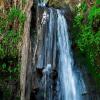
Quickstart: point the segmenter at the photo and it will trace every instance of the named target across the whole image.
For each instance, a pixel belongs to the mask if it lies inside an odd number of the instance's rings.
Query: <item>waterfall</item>
[[[78,94],[79,94],[76,88],[75,80],[75,76],[72,69],[73,67],[73,60],[71,56],[70,44],[68,36],[67,25],[66,21],[63,15],[60,14],[62,13],[58,10],[57,9],[58,20],[57,18],[58,25],[58,29],[57,27],[58,32],[57,33],[58,41],[58,45],[60,54],[59,59],[59,66],[58,64],[59,68],[58,67],[59,71],[59,75],[60,87],[60,91],[62,92],[60,92],[62,95],[62,97],[60,97],[60,100],[82,100],[80,99],[79,99]]]
[[[42,13],[41,26],[41,34],[43,34],[41,38],[42,42],[41,43],[41,48],[39,49],[39,53],[37,61],[37,69],[41,69],[43,73],[43,76],[41,80],[42,87],[44,95],[44,100],[84,100],[82,96],[82,94],[85,94],[86,92],[86,88],[81,74],[79,70],[75,67],[74,62],[72,55],[72,52],[70,47],[71,45],[69,38],[69,36],[67,22],[62,11],[57,9],[51,8],[45,8],[43,14]]]

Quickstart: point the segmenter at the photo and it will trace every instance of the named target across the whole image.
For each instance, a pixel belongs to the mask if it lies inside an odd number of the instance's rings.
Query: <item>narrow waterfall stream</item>
[[[60,91],[59,89],[60,92],[59,92],[61,96],[59,100],[81,100],[81,98],[79,96],[79,92],[77,88],[76,87],[77,84],[74,82],[76,81],[75,78],[75,73],[73,71],[73,60],[71,56],[70,43],[68,35],[67,26],[67,25],[66,21],[64,17],[58,9],[57,12],[58,18],[57,20],[58,24],[57,33],[58,43],[58,47],[60,54],[59,59],[59,63],[58,67],[59,66],[58,70],[59,78],[59,84],[60,84],[58,88],[60,87]]]
[[[86,92],[86,88],[81,74],[75,65],[73,60],[71,48],[70,49],[71,44],[70,44],[67,22],[64,16],[64,12],[60,10],[52,8],[45,8],[43,6],[44,10],[43,15],[41,21],[41,34],[43,34],[41,45],[41,47],[39,51],[39,54],[36,67],[38,68],[36,69],[42,69],[43,75],[44,76],[40,79],[41,81],[41,85],[43,92],[43,100],[84,100],[82,96],[82,94],[85,94]],[[39,98],[38,100],[40,100]]]

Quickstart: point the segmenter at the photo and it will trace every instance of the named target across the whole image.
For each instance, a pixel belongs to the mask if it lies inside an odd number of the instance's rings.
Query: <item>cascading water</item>
[[[57,34],[58,40],[58,45],[60,54],[59,59],[59,65],[57,66],[59,66],[58,70],[59,68],[58,74],[59,72],[59,78],[60,84],[59,82],[60,86],[59,84],[60,90],[60,94],[61,96],[59,100],[82,100],[78,98],[79,94],[79,93],[76,88],[75,80],[75,76],[72,69],[73,67],[73,60],[71,56],[70,44],[69,41],[67,27],[66,21],[63,15],[60,14],[62,13],[58,10],[57,9],[58,20],[57,18],[58,25],[58,29],[56,30],[58,30]]]
[[[68,35],[67,25],[66,20],[62,12],[62,11],[52,8],[46,8],[46,10],[44,10],[43,16],[41,22],[41,34],[43,34],[42,40],[43,40],[41,44],[42,46],[40,50],[39,55],[37,62],[37,69],[43,69],[42,86],[43,88],[44,86],[44,100],[83,100],[82,97],[82,92],[83,94],[86,90],[82,77],[78,75],[80,75],[80,71],[77,75],[77,70],[74,65],[73,63],[72,53],[70,47],[70,43]],[[58,76],[56,73],[57,78],[52,78],[52,72],[54,71],[58,73]]]

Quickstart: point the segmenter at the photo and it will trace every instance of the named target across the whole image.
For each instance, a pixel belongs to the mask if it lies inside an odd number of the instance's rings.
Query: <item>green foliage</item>
[[[3,77],[3,80],[16,80],[18,77],[19,72],[20,64],[18,64],[18,59],[16,58],[17,59],[11,58],[7,57],[9,58],[6,57],[5,59],[0,59],[0,73],[1,71],[0,75],[1,73],[0,77],[0,81]]]
[[[87,6],[85,2],[84,1],[81,5],[81,9],[85,12],[87,10]]]
[[[24,23],[25,19],[25,15],[24,14],[19,8],[13,7],[12,7],[8,13],[8,21],[11,22],[15,20],[16,18],[20,23]]]
[[[10,74],[16,74],[18,71],[19,65],[14,63],[12,60],[9,64],[4,63],[0,65],[0,68],[1,70]]]
[[[5,34],[6,31],[6,34],[3,39],[1,43],[0,44],[0,58],[5,58],[3,57],[9,56],[16,57],[18,54],[18,50],[17,46],[19,42],[21,39],[21,33],[23,29],[20,30],[20,26],[22,28],[23,25],[25,20],[25,16],[21,11],[19,8],[12,7],[8,13],[8,15],[6,19],[4,19],[0,18],[0,23],[1,21],[0,26],[0,34],[1,36]],[[11,26],[12,25],[11,27],[15,26],[13,25],[16,24],[16,27],[14,28],[9,29],[8,27],[10,22]]]
[[[9,56],[16,57],[18,54],[18,50],[17,45],[19,41],[20,37],[20,33],[14,32],[16,31],[11,30],[10,32],[9,30],[7,34],[0,45],[0,58],[5,58],[3,57]]]
[[[2,40],[0,40],[0,71],[4,73],[8,74],[9,79],[13,79],[19,71],[18,68],[19,70],[18,60],[15,61],[14,59],[18,59],[19,51],[18,45],[21,40],[21,38],[23,31],[24,22],[26,18],[24,13],[17,7],[13,7],[11,8],[7,11],[5,12],[6,16],[6,18],[4,18],[0,17],[0,37],[2,37]],[[9,58],[13,58],[12,59],[10,62]],[[6,58],[8,58],[7,60],[3,60]],[[12,64],[10,63],[11,61],[12,63]],[[4,62],[1,62],[2,61]]]
[[[96,4],[99,5],[100,4],[100,0],[96,0]]]
[[[87,19],[86,16],[84,18],[84,13],[85,13],[83,8],[85,7],[87,6],[82,7],[84,6],[83,5],[82,3],[81,9],[82,10],[78,12],[80,13],[76,15],[74,19],[74,29],[77,29],[78,29],[78,31],[76,30],[75,33],[75,35],[77,31],[78,33],[77,32],[76,38],[77,36],[76,42],[81,51],[81,52],[85,52],[90,59],[91,64],[94,64],[95,58],[99,53],[100,55],[100,30],[99,28],[97,32],[95,32],[95,30],[93,28],[93,22],[96,20],[98,20],[99,23],[100,19],[99,21],[100,15],[100,8],[96,8],[95,4],[90,10],[88,13]],[[86,20],[86,21],[84,24],[84,20]]]
[[[25,19],[25,15],[23,13],[19,8],[12,7],[7,13],[8,15],[6,19],[0,18],[0,36],[3,36],[4,35],[4,38],[3,39],[1,43],[0,44],[0,58],[5,58],[3,57],[9,56],[16,57],[18,54],[18,50],[17,46],[19,42],[21,39],[21,34],[23,30],[24,29],[19,29],[23,27]],[[4,34],[7,34],[5,35]]]
[[[100,70],[100,64],[97,64],[98,57],[97,59],[97,57],[98,55],[100,59],[100,23],[99,25],[100,21],[100,8],[95,5],[93,5],[88,11],[87,8],[86,4],[84,1],[79,8],[78,6],[76,13],[77,11],[77,13],[73,21],[73,33],[75,40],[76,43],[78,48],[79,48],[80,52],[81,53],[85,55],[86,57],[86,62],[84,62],[88,64],[88,68],[91,73],[96,81],[97,81],[98,85],[100,82],[100,72],[99,74]]]
[[[94,5],[90,10],[89,13],[88,17],[89,21],[91,21],[92,22],[94,18],[95,20],[96,16],[99,16],[100,19],[100,8],[99,8]]]

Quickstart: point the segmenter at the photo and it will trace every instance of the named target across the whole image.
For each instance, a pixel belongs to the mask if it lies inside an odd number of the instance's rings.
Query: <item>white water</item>
[[[58,35],[57,33],[58,37],[58,45],[60,53],[59,64],[59,76],[61,88],[61,90],[63,97],[60,97],[64,99],[62,100],[80,100],[78,94],[79,94],[77,90],[75,80],[75,76],[72,69],[73,67],[73,60],[71,56],[70,44],[69,41],[67,28],[67,24],[65,19],[63,15],[62,16],[59,10],[57,10],[58,18],[57,20],[58,24]]]

